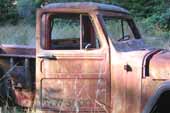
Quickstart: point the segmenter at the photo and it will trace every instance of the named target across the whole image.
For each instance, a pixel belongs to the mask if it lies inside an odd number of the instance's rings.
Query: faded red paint
[[[17,89],[15,90],[16,102],[20,105],[26,107],[32,107],[34,99],[34,94],[35,92],[26,91]]]
[[[24,107],[35,107],[37,111],[48,112],[57,112],[94,113],[139,113],[147,111],[146,108],[150,105],[149,102],[150,98],[159,93],[159,89],[163,86],[169,87],[170,71],[170,54],[168,51],[164,50],[149,48],[145,46],[140,38],[140,35],[132,19],[127,10],[121,8],[116,6],[93,3],[59,3],[45,6],[44,8],[38,10],[37,15],[36,28],[36,64],[35,62],[35,49],[33,48],[23,47],[1,46],[0,53],[0,69],[2,68],[4,72],[8,72],[17,62],[21,62],[20,65],[16,65],[15,69],[11,71],[12,85],[15,95],[16,103]],[[99,41],[101,46],[96,49],[83,49],[81,46],[80,50],[58,50],[56,49],[50,50],[51,39],[49,41],[50,33],[50,24],[51,16],[58,13],[86,14],[91,17],[92,22],[94,26],[90,25],[90,21],[87,19],[82,17],[81,23],[85,30],[89,30],[89,33],[97,32]],[[133,39],[124,40],[114,44],[109,36],[108,38],[106,27],[102,16],[106,16],[118,18],[130,21],[131,28],[134,34],[139,36]],[[73,42],[77,43],[74,39],[72,40],[65,40],[64,42],[68,44]],[[33,70],[32,67],[35,63],[36,65],[36,74],[32,73],[35,68]],[[95,42],[94,35],[90,34],[91,37],[90,41]],[[80,46],[82,44],[81,40],[87,40],[82,37],[80,39]],[[31,83],[24,82],[25,78],[27,80],[31,80]],[[42,30],[43,26],[46,29]],[[42,46],[44,46],[44,50]]]
[[[158,53],[159,54],[154,55],[150,62],[150,68],[151,66],[150,71],[150,76],[154,79],[158,79],[162,80],[161,79],[165,80],[169,80],[170,78],[170,73],[169,69],[170,65],[170,59],[169,61],[170,57],[170,52],[167,51],[167,50],[163,50]]]

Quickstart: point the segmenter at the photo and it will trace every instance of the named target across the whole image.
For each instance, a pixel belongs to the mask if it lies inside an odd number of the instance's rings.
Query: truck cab
[[[156,49],[145,45],[137,28],[131,16],[127,10],[118,6],[112,5],[89,2],[77,2],[75,3],[53,3],[45,6],[37,11],[36,26],[36,55],[34,55],[35,51],[33,48],[12,48],[1,48],[3,52],[0,53],[0,58],[5,58],[5,63],[9,64],[13,64],[16,61],[23,60],[21,64],[23,65],[22,69],[25,75],[23,73],[24,81],[28,82],[26,89],[32,89],[25,92],[21,92],[22,87],[16,91],[15,87],[13,87],[15,100],[18,105],[29,108],[36,108],[35,112],[52,113],[133,113],[169,113],[170,95],[170,54],[167,50],[161,49]],[[35,70],[33,65],[36,65],[36,71],[34,75]],[[0,63],[0,68],[4,66]],[[21,67],[15,66],[19,70]],[[28,74],[30,68],[32,71]],[[14,79],[18,78],[23,79],[18,76]],[[31,78],[28,80],[30,74]],[[31,62],[28,61],[32,58]]]

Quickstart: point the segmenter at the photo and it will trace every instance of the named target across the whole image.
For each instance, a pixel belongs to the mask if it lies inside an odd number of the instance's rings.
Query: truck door
[[[108,112],[107,106],[111,105],[110,104],[110,85],[109,56],[109,51],[107,43],[104,39],[100,33],[100,29],[90,20],[92,20],[88,14],[70,14],[57,13],[53,14],[44,14],[42,17],[41,22],[39,26],[39,37],[37,41],[37,49],[37,69],[36,84],[38,93],[37,94],[37,102],[41,109],[60,111],[77,112]],[[95,17],[94,22],[98,21]]]

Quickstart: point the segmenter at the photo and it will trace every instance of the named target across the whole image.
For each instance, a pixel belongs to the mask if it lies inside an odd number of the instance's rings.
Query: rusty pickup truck
[[[170,113],[170,95],[170,52],[163,49],[156,49],[145,45],[137,28],[131,16],[127,10],[118,6],[112,5],[88,2],[76,3],[55,3],[49,4],[40,9],[37,10],[36,27],[36,48],[27,47],[23,46],[1,45],[0,50],[0,105],[19,106],[26,108],[35,108],[35,112],[39,111],[43,113],[128,113]]]

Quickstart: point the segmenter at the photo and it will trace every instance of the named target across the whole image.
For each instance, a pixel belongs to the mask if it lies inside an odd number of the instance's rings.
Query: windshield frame
[[[116,19],[121,19],[127,21],[128,24],[134,36],[134,39],[141,39],[141,37],[140,33],[135,24],[133,19],[132,18],[129,14],[119,13],[114,12],[110,12],[106,11],[108,12],[103,11],[97,16],[100,18],[101,22],[102,25],[106,36],[108,37],[109,35],[108,36],[108,31],[107,31],[105,22],[104,17],[111,17],[112,19],[112,17]]]

